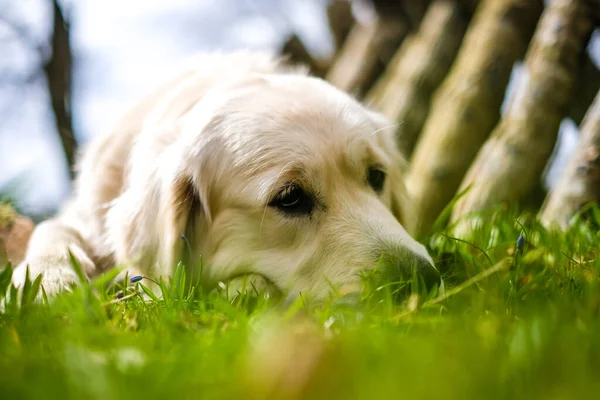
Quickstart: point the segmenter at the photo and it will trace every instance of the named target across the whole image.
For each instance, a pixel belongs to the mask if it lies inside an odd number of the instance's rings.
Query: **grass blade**
[[[153,292],[153,291],[146,286],[141,283],[138,283],[139,286],[145,294],[149,297],[155,302],[159,302],[160,300]]]
[[[73,254],[69,248],[68,253],[69,261],[81,284],[84,285],[88,282],[87,277],[80,263]]]

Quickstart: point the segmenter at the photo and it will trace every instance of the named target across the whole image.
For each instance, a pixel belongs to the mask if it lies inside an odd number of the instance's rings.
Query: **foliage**
[[[3,306],[0,316],[0,398],[7,398],[186,398],[381,398],[388,396],[411,398],[477,399],[486,398],[589,398],[600,391],[600,285],[597,255],[599,212],[589,213],[598,220],[593,222],[576,221],[566,234],[542,228],[531,215],[502,211],[486,215],[468,242],[452,238],[451,230],[440,230],[426,240],[445,277],[445,293],[422,293],[416,281],[380,286],[366,278],[365,289],[358,299],[333,296],[323,304],[311,303],[301,297],[290,303],[282,303],[256,292],[225,294],[186,284],[182,269],[168,282],[132,277],[115,289],[106,286],[117,274],[112,272],[48,301],[43,294],[39,279],[28,283],[20,297],[10,283],[10,265],[0,274],[0,290]],[[290,329],[308,323],[313,329],[310,334],[289,336]],[[276,374],[290,367],[291,380]],[[405,294],[399,299],[394,294],[402,286]],[[159,296],[149,289],[157,283]],[[267,337],[267,347],[258,345]],[[283,384],[272,386],[278,378]]]

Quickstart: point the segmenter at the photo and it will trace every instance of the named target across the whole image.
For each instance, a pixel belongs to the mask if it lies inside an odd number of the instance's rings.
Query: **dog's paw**
[[[64,257],[39,257],[24,260],[15,270],[12,277],[13,284],[18,288],[22,288],[25,282],[27,273],[27,269],[29,269],[29,279],[32,281],[42,274],[41,283],[47,296],[51,297],[61,292],[70,291],[73,286],[80,283],[79,278],[68,259]],[[78,256],[77,259],[84,271],[88,271],[93,265],[92,261],[85,256]],[[38,298],[41,298],[41,289]]]

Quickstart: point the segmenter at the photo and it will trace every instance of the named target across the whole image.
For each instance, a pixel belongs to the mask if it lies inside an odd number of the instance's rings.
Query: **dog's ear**
[[[107,216],[107,240],[115,255],[117,263],[133,264],[142,270],[158,266],[156,274],[169,275],[178,261],[193,262],[199,257],[198,252],[203,239],[201,230],[206,230],[211,221],[209,199],[213,197],[212,189],[221,181],[219,166],[225,162],[220,155],[225,147],[216,132],[221,129],[224,110],[231,99],[263,82],[263,78],[249,74],[237,74],[232,79],[217,83],[204,73],[198,73],[186,79],[165,96],[146,119],[129,156],[124,193],[115,200]],[[268,62],[264,60],[265,68],[270,68]]]
[[[176,143],[158,146],[154,142],[154,147],[140,145],[132,156],[127,188],[121,196],[117,198],[107,216],[107,224],[108,240],[114,251],[116,262],[135,266],[142,271],[152,267],[157,275],[169,276],[178,262],[191,263],[201,240],[200,225],[206,225],[199,221],[210,221],[210,212],[203,198],[202,187],[190,170],[190,163],[181,152],[181,147]]]
[[[167,269],[162,273],[171,274],[177,263],[181,262],[191,269],[196,257],[198,257],[197,249],[201,233],[197,231],[201,228],[198,219],[210,219],[209,210],[203,204],[192,177],[186,174],[179,174],[174,176],[165,191],[159,208],[157,232],[163,237],[159,237],[158,260],[163,269]]]

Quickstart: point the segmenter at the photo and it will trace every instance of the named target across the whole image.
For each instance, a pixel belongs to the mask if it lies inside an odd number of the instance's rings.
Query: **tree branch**
[[[52,43],[52,55],[45,66],[45,70],[47,77],[49,91],[56,122],[56,126],[69,169],[70,176],[73,176],[73,167],[75,160],[77,145],[73,132],[71,113],[71,71],[72,59],[70,41],[67,23],[61,9],[56,0],[53,0],[53,9],[54,17]]]

